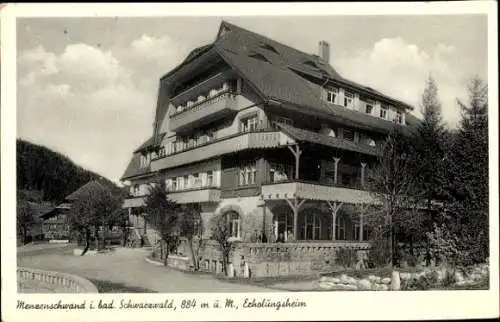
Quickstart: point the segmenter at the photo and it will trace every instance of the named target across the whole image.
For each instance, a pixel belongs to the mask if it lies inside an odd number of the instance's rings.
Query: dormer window
[[[249,57],[260,60],[265,62],[270,63],[268,59],[263,55],[259,53],[254,53],[256,52],[249,54]]]
[[[266,43],[263,43],[259,46],[262,48],[273,52],[277,54],[279,54],[277,50],[271,45]]]
[[[353,108],[354,106],[354,94],[351,92],[345,91],[344,94],[344,107]]]
[[[327,97],[326,95],[327,101],[328,102],[334,104],[338,103],[337,102],[338,96],[338,92],[339,92],[338,88],[330,88],[326,90],[327,92]]]
[[[311,60],[308,60],[304,62],[304,64],[314,68],[317,69],[319,68],[315,62]]]

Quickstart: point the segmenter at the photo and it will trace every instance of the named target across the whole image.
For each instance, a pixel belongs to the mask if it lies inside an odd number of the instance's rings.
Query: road
[[[161,266],[156,266],[144,260],[148,253],[146,249],[117,248],[113,253],[83,256],[75,256],[69,251],[61,247],[53,246],[48,250],[42,246],[37,245],[36,250],[23,249],[21,252],[18,248],[18,265],[31,268],[35,268],[75,274],[89,279],[100,280],[115,283],[120,283],[132,287],[141,288],[163,293],[194,292],[274,292],[271,289],[250,285],[225,282],[217,279],[207,273],[202,275],[185,273]]]

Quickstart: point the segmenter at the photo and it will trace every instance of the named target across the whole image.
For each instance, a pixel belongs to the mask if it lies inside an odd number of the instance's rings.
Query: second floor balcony
[[[197,88],[192,88],[172,99],[169,108],[171,112],[169,126],[171,131],[177,132],[191,127],[200,125],[218,119],[238,110],[239,86],[240,79],[227,79],[227,74],[221,73],[206,81],[197,86]]]
[[[200,146],[198,146],[154,160],[151,163],[151,171],[157,171],[163,169],[173,168],[196,161],[200,161],[226,154],[248,149],[271,148],[282,147],[296,142],[291,137],[275,129],[267,129],[239,133],[212,141]]]

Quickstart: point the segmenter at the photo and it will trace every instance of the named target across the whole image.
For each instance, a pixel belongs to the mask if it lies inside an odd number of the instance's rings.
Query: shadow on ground
[[[89,280],[98,288],[99,293],[158,293],[155,291],[139,287],[135,287],[126,285],[121,283],[118,283],[107,281],[92,279]]]

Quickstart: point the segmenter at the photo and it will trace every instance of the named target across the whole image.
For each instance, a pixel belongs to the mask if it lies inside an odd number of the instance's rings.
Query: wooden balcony
[[[131,196],[124,200],[124,202],[122,208],[136,208],[144,206],[144,201],[145,197],[144,196],[134,197],[136,196]]]
[[[154,171],[171,168],[215,157],[225,154],[248,149],[267,148],[274,148],[296,143],[295,141],[284,133],[274,130],[263,131],[240,133],[213,141],[206,144],[163,157],[152,161],[151,164],[151,170]]]
[[[169,194],[170,198],[180,204],[190,203],[213,202],[219,202],[221,198],[221,193],[220,188],[216,187],[202,187],[202,188],[180,191],[170,191]]]
[[[262,195],[265,200],[273,200],[298,198],[310,200],[316,200],[335,201],[354,204],[372,204],[377,203],[377,201],[370,192],[353,188],[325,185],[317,183],[294,181],[283,182],[266,184],[262,185]]]
[[[211,97],[209,97],[202,101],[194,104],[193,106],[187,107],[182,111],[174,114],[170,116],[170,130],[176,132],[211,121],[237,111],[238,101],[239,95],[229,89]]]

